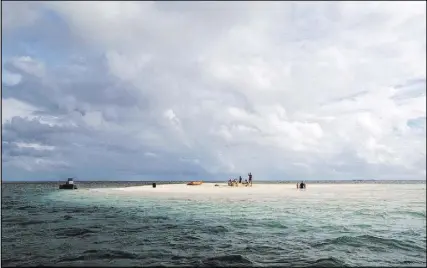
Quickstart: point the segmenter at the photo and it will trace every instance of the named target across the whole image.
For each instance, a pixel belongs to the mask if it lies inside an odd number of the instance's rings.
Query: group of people
[[[246,186],[252,186],[252,175],[250,172],[248,175],[248,179],[245,179],[244,183],[242,183],[242,176],[239,176],[239,177],[238,181],[235,177],[235,179],[229,179],[228,184],[228,186],[238,186],[238,184],[242,184]]]
[[[303,182],[299,183],[296,184],[298,190],[299,189],[306,189],[306,184],[302,181]]]
[[[248,173],[248,179],[244,179],[246,180],[242,183],[242,176],[239,176],[239,179],[233,178],[235,179],[229,179],[228,182],[228,186],[237,186],[240,184],[247,186],[252,186],[252,174],[250,173]],[[306,189],[306,182],[305,184],[302,180],[301,183],[297,183],[296,185],[297,189]]]

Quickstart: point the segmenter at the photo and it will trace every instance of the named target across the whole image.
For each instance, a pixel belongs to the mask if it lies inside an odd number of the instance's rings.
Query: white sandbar
[[[412,185],[388,184],[311,184],[307,183],[307,189],[303,190],[296,189],[296,184],[270,184],[254,183],[252,187],[246,187],[242,185],[238,187],[231,187],[224,183],[203,183],[202,185],[194,186],[189,186],[185,184],[170,184],[158,185],[155,189],[151,185],[119,188],[112,188],[90,189],[93,194],[99,194],[135,196],[195,199],[215,199],[219,198],[234,199],[248,198],[253,199],[267,199],[281,197],[287,197],[309,199],[355,199],[372,198],[384,200],[398,198],[401,194],[406,193],[402,198],[409,199],[415,198],[420,201],[425,201],[425,184]],[[414,189],[414,195],[408,196],[406,191],[400,191],[405,189]]]

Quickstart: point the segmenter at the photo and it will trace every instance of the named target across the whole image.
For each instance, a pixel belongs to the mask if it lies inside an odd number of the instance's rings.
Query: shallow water
[[[47,184],[4,184],[2,196],[2,266],[32,265],[79,266],[93,265],[102,266],[160,266],[285,266],[426,266],[426,193],[425,184],[343,185],[309,185],[306,191],[296,190],[293,184],[266,187],[240,188],[194,188],[177,185],[153,188],[147,186],[143,191],[126,188],[122,184],[96,183],[83,185],[77,191],[57,191],[57,185]]]

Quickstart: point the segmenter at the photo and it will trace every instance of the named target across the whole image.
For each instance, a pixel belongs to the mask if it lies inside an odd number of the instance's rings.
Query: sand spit
[[[94,194],[123,195],[130,196],[180,198],[197,199],[225,198],[229,199],[238,198],[263,199],[282,197],[291,198],[328,199],[343,198],[358,199],[369,198],[388,199],[393,194],[395,199],[400,191],[394,191],[397,189],[402,189],[402,187],[415,187],[412,185],[394,185],[390,184],[386,185],[358,184],[307,184],[307,189],[301,190],[296,188],[296,184],[270,184],[254,183],[252,187],[238,186],[240,187],[231,187],[224,183],[206,183],[196,186],[189,186],[185,184],[170,184],[158,185],[154,189],[151,185],[116,188],[111,188],[89,189],[90,192]],[[418,187],[424,187],[425,190],[425,184]],[[401,198],[408,198],[406,195]]]

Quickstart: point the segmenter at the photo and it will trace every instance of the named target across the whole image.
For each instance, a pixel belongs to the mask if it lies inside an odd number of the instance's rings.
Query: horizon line
[[[427,179],[342,179],[334,180],[322,179],[318,180],[312,179],[293,179],[289,180],[255,180],[261,182],[298,182],[302,181],[321,182],[356,182],[377,181],[421,181],[425,182]],[[90,182],[131,182],[135,183],[142,182],[140,183],[149,182],[159,182],[157,183],[167,182],[178,183],[192,181],[190,180],[131,180],[109,180],[101,179],[99,180],[78,180],[75,182],[81,182],[85,183]],[[49,183],[49,182],[53,183],[62,182],[66,180],[3,180],[2,178],[1,183]],[[199,180],[205,182],[223,182],[227,180]]]

